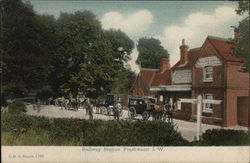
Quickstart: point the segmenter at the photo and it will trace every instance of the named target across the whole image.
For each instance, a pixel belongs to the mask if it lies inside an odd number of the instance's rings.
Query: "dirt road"
[[[41,105],[41,109],[40,110],[36,108],[34,110],[32,105],[27,105],[27,110],[26,114],[36,116],[43,116],[51,118],[74,118],[85,119],[89,119],[89,117],[90,116],[86,115],[86,112],[84,108],[80,108],[80,109],[75,111],[73,110],[68,110],[62,109],[59,107],[51,105]],[[181,132],[182,136],[186,139],[190,141],[194,140],[196,133],[196,122],[191,122],[175,119],[173,121],[174,125],[175,123],[176,129],[177,131]],[[96,114],[96,110],[94,108],[94,115],[93,113],[94,119],[109,120],[114,120],[114,117],[100,114]],[[208,129],[222,129],[223,127],[212,125],[202,124],[202,132],[204,132]],[[244,130],[247,131],[247,127],[235,126],[227,128],[226,129]],[[127,120],[128,120],[128,112],[124,109],[122,115],[120,119]],[[141,116],[138,116],[137,119],[142,119]],[[151,118],[148,120],[152,120]]]

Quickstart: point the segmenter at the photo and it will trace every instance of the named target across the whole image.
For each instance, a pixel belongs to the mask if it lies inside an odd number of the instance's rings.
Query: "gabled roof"
[[[199,53],[200,47],[196,48],[194,48],[189,50],[188,53],[188,62],[184,65],[182,66],[185,67],[191,67],[195,62],[198,57]],[[180,61],[179,61],[170,69],[177,68],[179,65],[180,67]]]
[[[140,74],[146,84],[149,86],[150,86],[154,78],[156,72],[160,70],[156,69],[150,69],[142,68],[139,73],[139,76]]]
[[[160,70],[158,69],[152,69],[142,68],[139,73],[136,80],[143,80],[143,83],[147,85],[148,87],[162,85],[170,85],[171,83],[171,74],[170,69],[163,71],[165,72],[160,72]],[[132,87],[132,90],[135,87],[136,81]]]
[[[152,69],[142,68],[138,76],[142,81],[143,79],[143,83],[149,87],[153,86],[166,85],[171,85],[171,73],[169,69],[162,72],[161,73],[159,69]],[[217,37],[212,36],[208,36],[203,44],[208,40],[222,58],[226,60],[227,61],[242,62],[244,61],[240,58],[239,58],[232,56],[232,53],[235,46],[234,42],[233,41],[229,39],[225,39]],[[201,47],[197,48],[191,49],[188,52],[188,62],[183,65],[180,65],[180,61],[179,61],[170,69],[181,68],[189,68],[193,66],[201,54],[200,51]],[[133,86],[132,88],[134,88],[135,84],[135,82]],[[137,80],[139,79],[138,77]]]
[[[149,90],[149,86],[143,78],[144,77],[138,74],[137,77],[136,77],[134,82],[130,90],[131,91],[135,89],[139,90],[137,91],[142,91],[143,92],[147,91],[148,88]]]
[[[217,51],[226,61],[242,62],[244,61],[240,58],[238,58],[234,56],[232,56],[233,50],[235,46],[236,45],[232,42],[233,41],[229,39],[225,39],[213,36],[208,36],[207,39],[213,46]]]
[[[164,72],[157,71],[155,74],[154,78],[151,84],[151,86],[166,85],[170,85],[171,83],[171,73],[170,68],[169,70],[165,70]]]
[[[233,50],[235,46],[234,42],[231,40],[213,36],[209,36],[205,39],[208,40],[218,53],[221,57],[227,61],[239,62],[243,62],[243,60],[234,56],[232,56]],[[184,65],[182,67],[188,67],[193,66],[198,58],[200,54],[199,52],[200,48],[193,48],[195,49],[190,49],[188,52],[188,62]],[[175,68],[180,67],[180,61],[179,61],[171,68]]]

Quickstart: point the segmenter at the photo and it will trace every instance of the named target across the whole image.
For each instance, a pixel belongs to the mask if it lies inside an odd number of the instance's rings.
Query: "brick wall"
[[[203,123],[218,125],[222,125],[223,124],[224,110],[224,104],[223,102],[220,104],[212,105],[213,109],[213,113],[207,113],[203,112],[202,114],[203,118]],[[193,98],[197,98],[199,96],[197,95],[202,95],[205,93],[210,93],[213,95],[213,99],[217,100],[221,100],[224,101],[224,89],[222,88],[218,89],[214,88],[215,89],[207,88],[197,88],[195,89],[194,89],[192,94]],[[191,118],[194,122],[196,120],[197,106],[198,105],[194,104],[192,106],[192,114]]]
[[[238,124],[244,126],[248,126],[249,124],[249,98],[247,97],[237,97],[237,116]]]
[[[237,108],[237,101],[238,97],[243,97],[241,96],[248,98],[248,91],[246,90],[239,90],[229,89],[226,91],[226,95],[227,101],[226,99],[225,114],[225,121],[224,126],[231,126],[238,125],[238,119],[240,115],[238,116],[237,114],[239,113],[238,110],[239,109],[244,109],[240,111],[240,112],[244,112],[247,113],[249,108],[249,104],[247,103],[243,104],[243,108]],[[243,115],[242,114],[242,113],[239,114]]]
[[[229,63],[231,62],[227,63],[227,68],[226,66],[227,72],[227,87],[244,89],[249,89],[249,73],[247,73],[239,72],[240,68],[241,70],[241,65],[233,63]]]
[[[203,68],[193,68],[193,84],[192,82],[193,87],[220,87],[224,86],[224,67],[222,66],[216,66],[214,67],[213,68],[213,81],[211,82],[204,82],[203,79]]]

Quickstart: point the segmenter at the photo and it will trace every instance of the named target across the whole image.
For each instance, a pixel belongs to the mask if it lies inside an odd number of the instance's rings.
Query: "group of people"
[[[166,120],[168,121],[166,122],[172,123],[173,121],[173,115],[177,107],[176,101],[175,104],[172,99],[167,100],[167,98],[165,104],[157,105],[155,104],[151,104],[153,103],[149,101],[151,100],[146,100],[147,108],[145,109],[150,110],[152,109],[152,105],[153,105],[153,109],[154,109],[156,113],[160,113],[159,114],[155,114],[155,119],[156,121],[158,117],[159,121],[161,119],[165,121]]]
[[[74,108],[79,108],[77,107],[82,106],[86,111],[86,115],[88,115],[90,120],[93,120],[93,109],[96,108],[96,110],[100,109],[100,103],[98,100],[87,98],[89,97],[79,98],[74,102],[74,100],[73,98],[67,99],[63,97],[58,97],[60,98],[53,99],[49,98],[47,104],[53,104],[56,106],[60,106],[62,110],[63,108],[68,109],[70,106]],[[114,106],[109,106],[109,108],[107,108],[111,111],[112,109],[114,118],[115,119],[119,120],[120,114],[122,108],[121,104],[117,102]],[[36,112],[40,112],[41,108],[42,102],[41,100],[36,98],[33,102],[33,109],[36,110],[38,111]]]
[[[96,110],[100,109],[100,104],[95,100],[85,97],[84,98],[80,98],[76,99],[75,104],[76,109],[80,103],[82,107],[86,109],[86,115],[88,115],[90,120],[94,119],[93,114],[93,109],[96,108]],[[170,100],[166,100],[165,104],[163,104],[160,108],[159,105],[155,105],[153,106],[157,108],[153,108],[155,109],[159,109],[162,114],[161,118],[162,118],[166,120],[171,123],[173,122],[173,115],[176,108],[176,103],[174,103],[172,99],[168,99]],[[114,105],[106,107],[107,111],[112,111],[113,113],[114,119],[115,119],[119,120],[121,111],[122,111],[122,106],[119,102],[115,102]],[[73,103],[73,98],[67,99],[66,99],[63,97],[59,98],[54,99],[54,104],[60,106],[61,106],[61,108],[65,107],[66,110],[70,102]],[[41,101],[38,99],[36,99],[36,105],[33,105],[33,108],[40,112],[41,108]],[[152,103],[149,100],[147,103],[147,110],[153,109],[151,108]],[[49,99],[51,104],[52,99]]]
[[[168,122],[172,123],[173,121],[173,117],[174,111],[175,111],[177,106],[175,101],[175,103],[173,103],[173,101],[171,99],[165,103],[164,108],[166,112]]]
[[[93,108],[95,107],[97,109],[99,109],[97,108],[101,106],[96,106],[94,102],[93,104],[93,101],[90,100],[92,99],[86,98],[86,101],[84,101],[84,107],[86,110],[86,115],[89,115],[89,119],[92,120],[93,120]],[[113,113],[114,119],[119,120],[120,116],[120,111],[121,113],[122,108],[121,104],[117,102],[114,106],[108,106],[111,111],[112,109]]]

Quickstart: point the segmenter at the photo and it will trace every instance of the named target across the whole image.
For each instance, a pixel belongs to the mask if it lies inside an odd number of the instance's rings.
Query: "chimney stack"
[[[162,57],[160,60],[160,72],[164,72],[165,70],[170,69],[169,59],[165,57]]]
[[[188,48],[189,48],[186,44],[185,46],[185,41],[186,40],[182,39],[182,45],[180,47],[180,64],[186,64],[184,63],[188,62]]]

